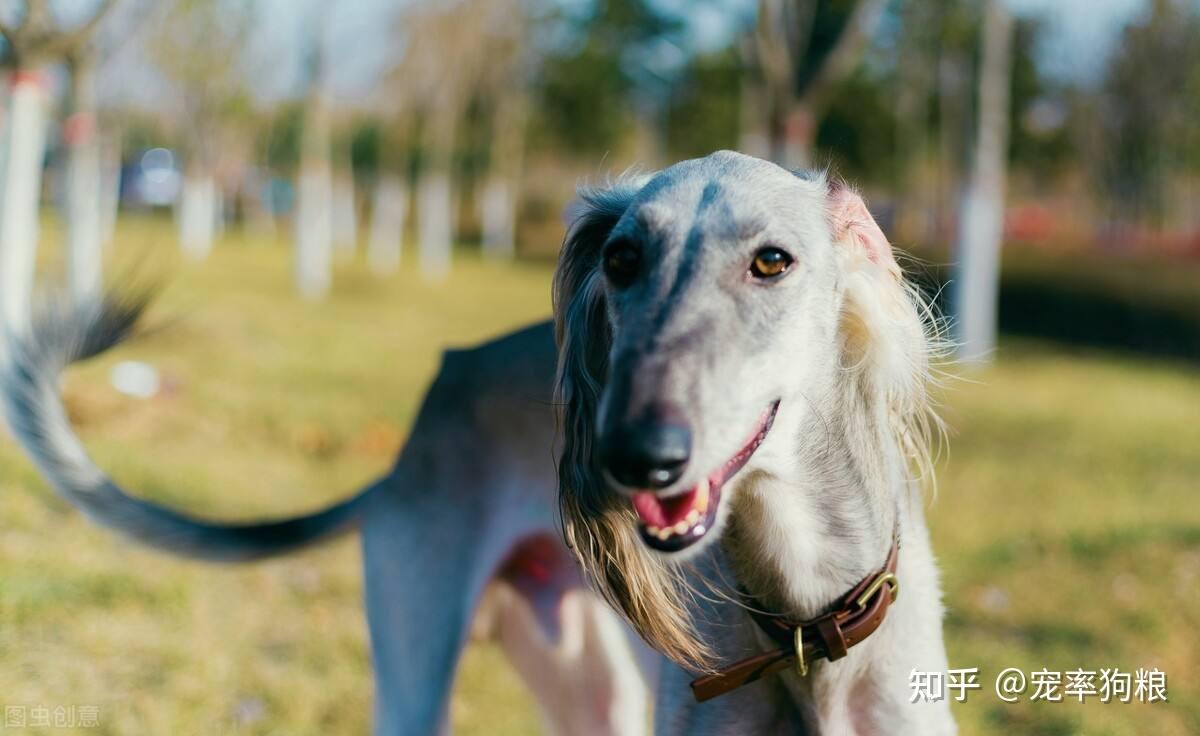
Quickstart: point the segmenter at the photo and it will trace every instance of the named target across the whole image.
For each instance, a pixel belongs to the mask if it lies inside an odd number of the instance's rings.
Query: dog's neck
[[[721,546],[738,585],[773,612],[795,620],[808,620],[823,614],[858,583],[883,566],[895,535],[912,531],[918,548],[925,549],[924,529],[913,526],[920,511],[919,494],[911,480],[885,405],[865,399],[858,385],[834,387],[824,405],[807,404],[806,411],[784,425],[788,432],[774,451],[792,453],[794,460],[769,463],[785,471],[751,477],[735,499],[734,521]],[[880,670],[889,659],[868,654],[888,645],[877,634],[854,651],[853,664],[838,663],[835,669],[821,666],[804,679],[788,671],[778,676],[793,700],[793,714],[813,732],[824,732],[857,711],[852,705],[879,689],[874,682],[904,683],[903,673]],[[745,634],[764,648],[775,646],[747,615],[742,617]],[[903,595],[889,614],[889,618],[922,616]]]
[[[899,505],[907,495],[911,483],[887,419],[886,408],[873,406],[854,386],[831,390],[826,405],[806,405],[790,426],[791,434],[778,439],[793,446],[781,451],[793,453],[792,461],[771,464],[788,470],[770,475],[760,473],[750,478],[736,500],[734,523],[723,544],[739,584],[774,611],[801,620],[818,616],[865,577],[882,566],[897,528]]]

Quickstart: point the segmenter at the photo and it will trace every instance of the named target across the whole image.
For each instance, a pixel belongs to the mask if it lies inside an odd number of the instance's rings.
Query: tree
[[[351,141],[351,159],[355,171],[362,172],[372,180],[371,204],[367,240],[367,263],[372,272],[381,277],[394,273],[400,265],[408,206],[409,192],[407,184],[412,132],[411,116],[403,111],[390,113],[388,125],[373,121],[357,129]]]
[[[1200,90],[1200,9],[1185,0],[1154,0],[1145,19],[1126,28],[1103,79],[1097,119],[1100,144],[1090,158],[1096,165],[1095,179],[1101,192],[1119,214],[1132,218],[1162,215],[1165,187],[1170,175],[1188,168],[1194,172],[1200,165],[1200,141],[1196,137],[1198,109],[1196,101]]]
[[[978,120],[970,174],[961,202],[955,248],[957,270],[954,281],[953,306],[959,357],[966,362],[984,362],[992,359],[996,337],[996,318],[1009,139],[1013,20],[1002,0],[986,0],[983,17]]]
[[[311,44],[306,61],[307,89],[300,134],[300,147],[295,226],[295,275],[299,291],[306,299],[319,300],[326,295],[332,283],[333,195],[331,156],[331,123],[326,94],[326,57],[321,31],[325,10],[313,15],[313,30],[310,38]]]
[[[736,49],[732,48],[693,56],[671,88],[665,114],[667,153],[672,159],[689,158],[705,155],[715,150],[737,146],[741,107],[730,103],[738,99],[743,71]]]
[[[150,52],[157,66],[179,92],[175,119],[184,160],[184,172],[177,212],[181,250],[191,259],[203,260],[211,250],[223,204],[224,192],[218,181],[219,169],[243,153],[244,131],[239,124],[246,122],[249,108],[244,59],[253,19],[252,5],[214,0],[174,0],[159,17],[150,46]]]
[[[491,136],[479,202],[483,252],[487,257],[510,258],[515,254],[515,234],[528,114],[528,100],[526,90],[532,64],[528,50],[527,28],[529,21],[524,12],[524,0],[507,0],[488,4],[487,62],[481,70],[479,94],[487,109]]]
[[[557,45],[543,48],[540,68],[535,80],[537,100],[537,117],[534,124],[552,144],[568,151],[596,155],[606,154],[619,145],[630,131],[630,110],[638,114],[658,103],[652,92],[663,91],[654,71],[656,58],[664,42],[678,46],[683,25],[679,15],[650,0],[597,0],[578,15],[555,16],[542,22],[550,26],[538,36],[560,39]]]
[[[2,152],[4,193],[0,201],[0,318],[9,329],[24,329],[28,326],[31,293],[34,278],[38,233],[38,215],[45,150],[46,105],[44,67],[81,49],[115,0],[99,0],[81,23],[71,28],[62,28],[46,0],[26,0],[23,13],[16,22],[0,22],[0,31],[6,43],[4,62],[10,69],[10,101],[9,124],[5,127]],[[78,280],[81,288],[92,289],[91,281],[99,276],[98,259],[92,264],[90,254],[72,254],[72,271],[82,269]]]
[[[820,119],[836,86],[854,72],[867,45],[885,10],[886,0],[760,0],[757,22],[750,49],[759,70],[759,94],[750,98],[766,111],[764,123],[768,157],[782,165],[802,168],[811,164],[813,144]]]
[[[87,303],[99,292],[102,280],[101,249],[102,227],[101,219],[102,191],[100,150],[97,131],[94,73],[94,64],[90,50],[81,48],[72,51],[67,57],[70,86],[67,96],[67,114],[64,124],[64,142],[68,150],[66,203],[67,213],[67,273],[70,292],[77,303]]]
[[[449,272],[455,229],[455,196],[452,170],[464,114],[478,89],[483,71],[489,62],[488,53],[489,15],[482,0],[422,6],[402,16],[407,43],[402,58],[391,75],[391,80],[401,99],[406,100],[419,120],[420,141],[416,186],[419,267],[424,278],[435,280],[444,278]],[[455,62],[447,65],[446,58]]]

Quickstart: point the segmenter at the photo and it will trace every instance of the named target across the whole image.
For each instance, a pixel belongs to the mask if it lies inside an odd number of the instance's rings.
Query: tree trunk
[[[181,250],[188,259],[195,261],[203,261],[210,255],[215,236],[217,212],[217,190],[214,178],[207,170],[201,167],[190,166],[183,176],[177,214]]]
[[[297,285],[302,297],[311,300],[320,300],[328,293],[332,280],[333,199],[334,195],[331,168],[331,125],[323,88],[323,57],[318,55],[312,74],[304,116],[301,146],[301,166],[298,185],[295,231]]]
[[[429,280],[440,280],[449,275],[453,235],[453,195],[448,171],[440,169],[422,172],[417,185],[418,221],[419,244],[418,249],[419,268],[423,277]]]
[[[419,271],[426,280],[440,280],[449,275],[457,212],[450,174],[457,126],[461,111],[454,90],[446,89],[434,104],[426,127],[427,143],[430,153],[426,164],[422,166],[417,184],[418,248]]]
[[[515,234],[523,161],[527,103],[523,96],[514,91],[501,96],[494,113],[494,133],[490,161],[490,171],[485,179],[480,197],[480,210],[484,256],[510,260],[515,254]]]
[[[998,291],[1008,145],[1013,21],[1002,0],[988,0],[984,12],[981,69],[979,79],[979,115],[971,174],[961,204],[956,250],[957,271],[953,296],[959,356],[965,362],[989,362],[995,350]]]
[[[770,155],[766,121],[764,114],[767,103],[765,85],[758,75],[756,40],[752,35],[746,35],[739,43],[739,50],[741,58],[741,71],[739,89],[739,135],[738,150],[745,154],[765,159]]]
[[[931,51],[936,45],[934,8],[925,3],[909,3],[902,12],[901,20],[903,32],[898,53],[896,94],[895,101],[896,123],[895,141],[898,166],[893,186],[896,204],[896,216],[893,235],[894,239],[909,240],[928,246],[936,235],[936,220],[930,215],[934,210],[934,198],[931,188],[928,163],[930,142],[928,112],[928,104],[932,96],[936,58]]]
[[[320,166],[318,162],[312,162],[301,171],[298,187],[296,230],[296,275],[299,291],[306,299],[319,300],[326,295],[331,285],[332,250],[332,186],[328,168]]]
[[[760,0],[757,35],[758,51],[767,99],[769,148],[772,161],[789,168],[806,168],[812,165],[815,140],[818,124],[837,85],[854,72],[869,41],[884,14],[886,0],[858,0],[831,48],[826,51],[802,89],[797,89],[798,75],[809,60],[816,7],[815,2],[775,2]]]
[[[487,257],[499,259],[511,259],[515,253],[515,203],[512,189],[506,178],[498,174],[492,174],[484,184],[480,200],[483,254]]]
[[[3,199],[0,203],[0,304],[4,323],[9,329],[24,330],[28,328],[35,268],[39,225],[38,219],[45,146],[45,90],[41,72],[19,68],[11,77],[10,111],[8,124],[4,133],[5,163]]]
[[[358,228],[355,189],[353,174],[335,176],[333,187],[333,250],[339,261],[347,261],[352,259],[357,248]]]
[[[786,98],[777,101],[776,116],[772,123],[771,157],[773,161],[786,168],[795,169],[804,169],[811,166],[813,159],[813,147],[815,140],[816,118],[809,106],[802,101],[790,101]]]
[[[64,137],[67,148],[67,265],[70,293],[77,304],[87,304],[99,294],[102,285],[101,230],[101,163],[95,111],[94,75],[91,63],[87,59],[75,58],[69,61],[71,81],[68,116],[64,126]]]
[[[376,275],[385,276],[395,272],[400,264],[405,223],[408,201],[408,192],[404,182],[399,176],[385,174],[377,181],[373,199],[370,230],[367,249],[368,266]]]
[[[101,248],[106,250],[113,241],[120,205],[121,173],[121,154],[120,145],[115,137],[100,147],[100,199],[98,228]]]

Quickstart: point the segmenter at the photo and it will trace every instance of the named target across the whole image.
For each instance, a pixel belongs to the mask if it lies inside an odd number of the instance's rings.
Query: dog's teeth
[[[668,528],[660,529],[656,535],[659,540],[664,541],[668,540],[672,535],[672,530]]]
[[[700,483],[697,488],[693,510],[701,514],[706,513],[708,509],[710,485],[709,481],[706,477]]]
[[[658,526],[647,526],[646,529],[647,533],[652,536],[657,536],[661,530]]]
[[[690,527],[690,524],[686,521],[680,521],[675,525],[673,529],[675,533],[681,535],[686,533]]]
[[[689,527],[696,524],[700,518],[700,513],[697,509],[693,508],[684,519]]]

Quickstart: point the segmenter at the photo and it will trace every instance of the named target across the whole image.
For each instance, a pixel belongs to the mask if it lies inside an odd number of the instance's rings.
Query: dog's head
[[[721,535],[741,480],[795,449],[794,427],[774,426],[792,408],[807,404],[812,394],[850,376],[902,424],[922,406],[928,346],[920,312],[903,280],[888,243],[857,194],[818,175],[797,175],[768,162],[722,151],[705,158],[680,163],[653,176],[582,193],[583,207],[565,241],[555,281],[555,309],[560,358],[557,388],[564,439],[558,472],[565,533],[593,580],[653,646],[684,665],[703,669],[707,654],[688,627],[677,561]]]

